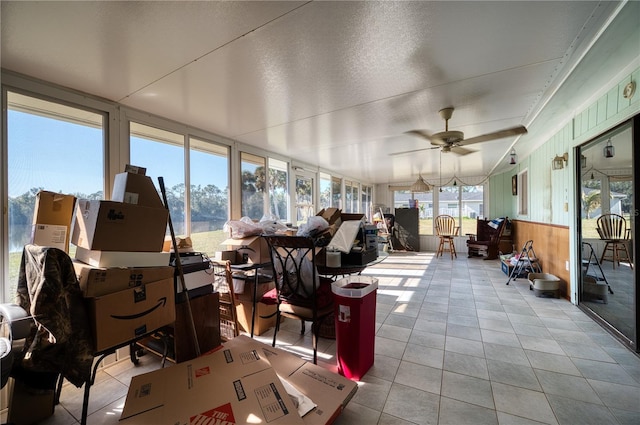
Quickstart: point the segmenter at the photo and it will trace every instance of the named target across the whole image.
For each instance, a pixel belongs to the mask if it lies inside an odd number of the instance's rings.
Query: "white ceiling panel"
[[[598,90],[638,60],[640,2],[542,1],[493,2],[479,1],[212,2],[208,1],[152,2],[2,2],[2,68],[109,99],[250,145],[257,146],[348,177],[375,183],[412,182],[419,171],[428,179],[455,175],[479,177],[504,169],[504,158],[514,144],[521,155],[541,144]],[[518,125],[527,125],[530,134],[470,146],[475,152],[464,157],[428,149],[409,155],[389,156],[397,152],[430,147],[428,142],[403,133],[414,128],[441,132],[445,126],[437,111],[448,106],[456,107],[448,127],[471,137]]]

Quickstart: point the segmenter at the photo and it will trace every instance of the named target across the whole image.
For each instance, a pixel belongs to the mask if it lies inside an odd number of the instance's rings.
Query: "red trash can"
[[[335,311],[336,354],[339,373],[349,379],[358,380],[367,372],[374,363],[376,300],[378,281],[375,277],[357,275],[344,278],[332,283],[332,290],[334,295]]]

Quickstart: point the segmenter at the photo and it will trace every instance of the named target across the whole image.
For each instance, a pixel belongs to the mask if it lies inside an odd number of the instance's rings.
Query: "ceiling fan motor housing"
[[[449,146],[458,143],[464,139],[464,133],[460,131],[446,131],[442,132],[436,133],[432,136],[431,144],[439,146]]]

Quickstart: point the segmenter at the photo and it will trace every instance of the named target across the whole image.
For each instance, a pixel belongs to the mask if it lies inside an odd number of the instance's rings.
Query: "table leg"
[[[258,269],[256,269],[254,275],[254,280],[252,300],[252,311],[251,326],[251,330],[250,334],[252,339],[254,337],[254,333],[255,319],[257,303],[257,291],[259,279]]]

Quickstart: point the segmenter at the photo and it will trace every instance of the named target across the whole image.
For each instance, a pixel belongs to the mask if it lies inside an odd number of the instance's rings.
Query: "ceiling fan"
[[[439,114],[445,121],[445,131],[431,134],[423,130],[410,130],[405,133],[420,137],[429,141],[432,146],[430,147],[400,152],[392,153],[389,155],[401,155],[429,149],[440,149],[444,153],[452,152],[461,155],[466,155],[475,151],[462,147],[464,146],[483,142],[527,133],[525,126],[518,126],[483,135],[478,136],[467,139],[464,139],[464,133],[460,131],[448,131],[448,121],[452,115],[454,110],[453,106],[439,110]]]

